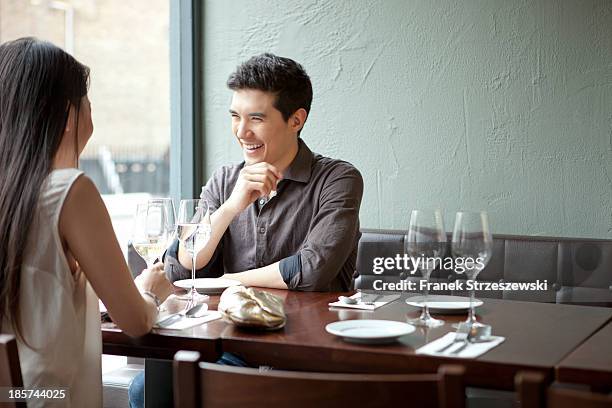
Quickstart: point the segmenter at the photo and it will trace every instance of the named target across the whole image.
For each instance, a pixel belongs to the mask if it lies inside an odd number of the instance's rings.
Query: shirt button
[[[263,199],[260,199],[259,204],[263,206],[266,202],[265,199],[261,198]]]
[[[260,227],[259,232],[262,234],[264,234],[266,230],[265,229],[264,227]]]

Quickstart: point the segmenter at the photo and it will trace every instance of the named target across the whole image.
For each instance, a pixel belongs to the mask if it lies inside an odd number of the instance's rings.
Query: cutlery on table
[[[378,294],[374,294],[372,298],[369,300],[364,300],[364,294],[365,293],[361,292],[361,296],[360,298],[356,298],[343,296],[339,296],[338,299],[341,302],[349,305],[353,305],[361,303],[361,304],[368,305],[375,305],[375,302],[382,296]]]
[[[183,317],[192,318],[200,317],[199,314],[202,311],[206,311],[208,307],[207,303],[202,303],[194,306],[190,308],[185,312],[181,312],[173,314],[169,316],[157,323],[158,327],[167,327],[173,324],[183,318]]]
[[[364,300],[363,296],[364,294],[362,291],[361,303],[365,304],[366,305],[375,305],[375,302],[382,296],[380,295],[375,294],[374,297],[369,300]]]
[[[459,324],[464,325],[469,327],[467,335],[464,340],[463,344],[459,347],[450,352],[453,354],[458,354],[466,348],[470,344],[482,342],[486,342],[491,340],[491,325],[486,325],[472,326],[468,324]]]
[[[438,353],[444,352],[450,348],[454,345],[458,343],[464,343],[467,341],[468,335],[470,331],[470,325],[464,323],[460,323],[457,328],[454,340],[436,351]]]

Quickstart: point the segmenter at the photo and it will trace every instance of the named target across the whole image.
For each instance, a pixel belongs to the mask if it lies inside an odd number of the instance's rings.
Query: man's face
[[[274,164],[281,162],[294,152],[294,147],[297,142],[297,135],[283,118],[281,112],[274,107],[275,95],[264,91],[249,89],[234,91],[230,111],[232,118],[232,130],[242,148],[245,161],[247,165],[263,162]]]

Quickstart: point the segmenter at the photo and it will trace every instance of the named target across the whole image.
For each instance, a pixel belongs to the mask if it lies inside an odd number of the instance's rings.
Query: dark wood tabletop
[[[216,361],[221,354],[221,334],[228,324],[218,320],[198,326],[183,330],[154,329],[147,335],[137,338],[130,337],[124,333],[113,323],[102,323],[103,353],[108,354],[121,355],[172,360],[176,351],[185,350],[199,351],[205,361]],[[167,301],[163,306],[164,310],[162,314],[167,315],[181,311],[184,305],[183,301],[178,301],[169,305]],[[213,296],[207,301],[210,310],[216,310],[219,300],[219,296]]]
[[[453,329],[450,324],[466,319],[466,315],[448,316],[435,316],[448,322],[444,326],[431,329],[418,329],[395,343],[386,345],[361,345],[349,343],[326,332],[324,326],[334,321],[352,319],[381,319],[403,321],[418,316],[419,310],[406,305],[404,301],[396,301],[373,311],[330,308],[327,304],[336,300],[340,293],[309,293],[266,289],[284,299],[287,324],[282,330],[267,332],[241,329],[219,320],[191,329],[181,331],[157,330],[139,339],[131,339],[115,328],[103,328],[104,352],[162,358],[171,358],[176,350],[185,349],[201,351],[210,362],[222,351],[235,352],[254,365],[265,365],[283,369],[338,372],[404,373],[418,371],[435,371],[439,365],[451,362],[465,364],[468,385],[494,388],[513,389],[514,374],[524,369],[542,372],[552,380],[555,367],[570,353],[612,318],[612,309],[606,308],[487,299],[477,310],[479,321],[493,325],[493,334],[506,337],[502,344],[475,359],[456,359],[414,354],[417,348],[442,336]],[[210,308],[215,309],[218,303],[218,297],[211,297]]]
[[[606,325],[589,338],[562,360],[556,369],[557,379],[562,382],[586,384],[596,388],[608,389],[612,389],[612,322]]]

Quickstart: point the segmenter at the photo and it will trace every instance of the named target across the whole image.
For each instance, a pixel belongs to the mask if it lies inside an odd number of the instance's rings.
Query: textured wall
[[[448,1],[333,0],[232,1],[206,1],[204,37],[204,89],[207,174],[223,163],[242,160],[231,132],[228,110],[231,95],[224,83],[237,64],[255,53],[269,51],[301,61],[312,78],[315,94],[313,108],[302,136],[315,152],[350,161],[362,171],[366,187],[360,218],[364,227],[405,228],[410,208],[438,206],[446,210],[447,229],[451,229],[455,211],[462,209],[488,209],[495,233],[507,233],[612,238],[612,0],[521,1],[517,0]]]

